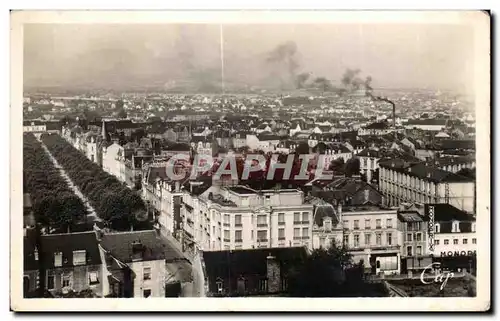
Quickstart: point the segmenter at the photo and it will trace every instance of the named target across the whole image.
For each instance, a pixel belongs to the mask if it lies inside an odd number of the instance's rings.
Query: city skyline
[[[289,24],[285,25],[183,24],[120,25],[102,24],[85,25],[69,24],[27,25],[25,26],[24,83],[26,87],[49,86],[73,87],[92,84],[99,87],[116,87],[153,86],[166,88],[191,81],[219,92],[223,64],[225,83],[239,87],[254,86],[272,89],[279,87],[276,79],[282,77],[283,72],[277,64],[269,63],[268,58],[272,52],[284,44],[293,43],[295,73],[310,73],[310,78],[325,77],[331,80],[334,85],[339,86],[345,69],[360,69],[363,77],[369,76],[373,77],[373,86],[380,88],[402,88],[444,90],[453,90],[466,95],[473,93],[474,56],[473,51],[473,29],[465,25],[427,24],[388,24]]]

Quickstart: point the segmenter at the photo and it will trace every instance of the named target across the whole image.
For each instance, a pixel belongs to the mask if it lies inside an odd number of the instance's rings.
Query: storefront
[[[476,270],[476,251],[443,251],[433,256],[433,262],[441,263],[441,269],[453,271],[467,271],[474,274]]]

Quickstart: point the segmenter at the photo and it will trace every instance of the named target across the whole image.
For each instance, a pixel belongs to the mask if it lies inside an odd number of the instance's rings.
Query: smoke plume
[[[296,85],[298,84],[298,79],[296,74],[299,67],[297,56],[297,47],[294,41],[289,41],[279,45],[268,54],[266,61],[277,68],[283,82],[285,79]],[[307,79],[306,77],[301,83],[302,86]],[[305,78],[303,75],[301,79]]]

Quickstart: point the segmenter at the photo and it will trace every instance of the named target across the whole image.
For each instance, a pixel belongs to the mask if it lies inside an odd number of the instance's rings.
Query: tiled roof
[[[144,231],[139,231],[112,233],[103,235],[101,242],[102,247],[114,257],[122,262],[127,263],[132,262],[136,258],[140,261],[146,261],[163,260],[169,257],[174,258],[178,256],[173,248],[167,246],[158,236],[157,232],[153,230],[148,230]],[[138,244],[140,255],[134,251],[134,243]]]
[[[95,232],[90,231],[88,232],[74,233],[43,235],[41,238],[41,245],[42,249],[40,257],[45,267],[50,269],[54,267],[54,254],[57,252],[62,252],[62,267],[73,267],[73,251],[86,250],[86,265],[97,265],[101,264],[101,259],[98,247],[98,244]]]
[[[439,203],[437,204],[424,204],[424,211],[426,219],[430,218],[429,217],[429,208],[434,206],[434,222],[449,222],[453,221],[472,222],[476,219],[471,215],[449,204],[445,203]]]
[[[339,223],[338,222],[338,218],[335,211],[334,207],[332,205],[328,204],[329,205],[319,205],[315,207],[314,218],[314,224],[320,227],[323,226],[323,219],[326,217],[331,217],[332,219],[332,226],[334,226]]]
[[[281,266],[284,274],[292,267],[301,262],[307,255],[305,248],[301,247],[285,247],[283,248],[274,248],[256,249],[229,251],[208,251],[203,253],[203,257],[205,265],[205,270],[208,277],[213,280],[219,277],[226,277],[230,274],[239,276],[250,275],[258,275],[267,276],[267,258],[269,255],[274,256]]]
[[[393,159],[391,160],[383,160],[379,162],[379,166],[386,168],[425,180],[432,181],[437,183],[444,182],[469,182],[474,181],[469,178],[436,168],[437,167],[428,166],[422,163],[414,164],[413,165],[398,159]]]

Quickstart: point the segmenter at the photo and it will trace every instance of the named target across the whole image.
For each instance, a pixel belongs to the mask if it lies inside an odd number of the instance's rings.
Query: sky
[[[297,65],[293,73],[311,72],[311,77],[325,77],[338,84],[346,68],[361,69],[361,77],[372,76],[374,88],[407,88],[450,89],[468,93],[472,92],[474,67],[473,30],[468,26],[437,24],[379,24],[307,24],[239,25],[231,24],[221,25],[185,24],[157,24],[153,25],[109,24],[26,24],[24,30],[24,59],[23,70],[25,86],[75,86],[92,84],[101,87],[141,84],[157,84],[166,85],[183,82],[220,83],[222,59],[224,67],[224,79],[227,84],[236,83],[245,85],[274,86],[277,78],[289,76],[284,62],[272,63],[268,60],[270,53],[283,43],[293,43],[295,47],[293,58]]]

